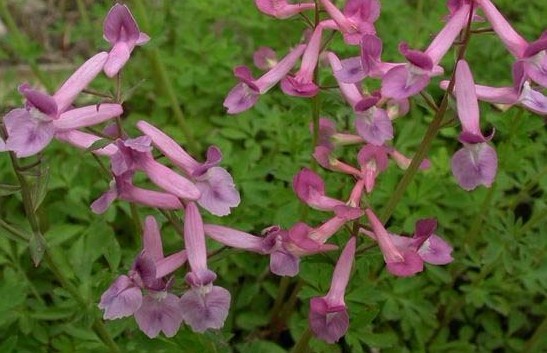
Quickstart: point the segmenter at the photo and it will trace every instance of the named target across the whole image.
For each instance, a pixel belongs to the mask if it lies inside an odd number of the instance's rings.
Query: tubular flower
[[[353,236],[347,243],[338,260],[332,277],[330,290],[325,297],[316,297],[311,299],[309,317],[310,327],[316,337],[329,343],[333,343],[339,340],[347,331],[349,324],[349,318],[344,299],[345,291],[349,281],[352,266],[355,254],[356,240]]]
[[[479,109],[472,75],[469,67],[466,61],[461,60],[457,63],[455,92],[457,103],[457,111],[463,130],[458,139],[463,143],[464,147],[455,153],[452,159],[452,171],[459,185],[466,190],[471,190],[480,185],[490,186],[494,180],[497,168],[497,156],[495,150],[486,142],[493,136],[484,137],[480,129],[479,114]]]
[[[191,287],[187,292],[182,295],[180,302],[184,320],[195,332],[203,332],[209,329],[221,329],[227,317],[231,299],[230,293],[224,288],[217,286],[213,286],[213,282],[216,278],[216,274],[207,268],[207,258],[204,228],[201,216],[197,207],[194,202],[189,202],[185,209],[184,236],[185,245],[191,270],[186,276],[186,281]]]
[[[348,0],[342,13],[330,0],[321,0],[322,6],[328,13],[336,25],[334,28],[339,30],[343,35],[346,43],[352,45],[357,45],[364,34],[375,34],[374,22],[377,20],[380,14],[380,2],[377,0]]]
[[[109,77],[116,76],[129,59],[131,54],[135,47],[143,45],[149,41],[150,37],[146,34],[140,31],[135,20],[127,6],[117,3],[111,8],[104,21],[103,30],[104,39],[112,45],[112,48],[108,54],[108,58],[104,66],[104,72]]]
[[[469,4],[463,4],[453,15],[434,39],[425,52],[410,49],[406,43],[401,43],[399,47],[400,52],[404,55],[409,63],[405,65],[400,65],[393,68],[387,72],[383,78],[381,91],[383,97],[388,97],[396,99],[401,99],[410,97],[418,93],[428,85],[431,77],[439,75],[443,73],[443,69],[438,64],[450,48],[458,35],[465,25],[471,8]]]
[[[266,73],[257,79],[253,78],[249,69],[244,66],[234,68],[234,75],[241,81],[230,91],[225,99],[223,104],[229,114],[238,114],[251,108],[258,100],[259,96],[267,92],[287,75],[294,66],[304,51],[307,46],[302,44],[297,46]]]
[[[215,145],[208,148],[206,161],[202,163],[198,162],[171,138],[160,130],[152,125],[144,121],[138,121],[137,126],[144,134],[150,138],[155,147],[163,153],[171,162],[182,170],[195,184],[201,195],[197,200],[199,205],[213,214],[219,216],[224,216],[230,214],[232,208],[237,207],[240,202],[240,196],[235,186],[232,176],[225,169],[218,166],[222,159],[222,155],[219,149]]]
[[[27,101],[25,108],[17,108],[7,113],[3,118],[8,137],[5,143],[5,149],[14,152],[19,157],[27,157],[37,154],[47,146],[57,132],[64,132],[101,123],[123,113],[122,105],[116,104],[103,104],[71,109],[70,106],[80,92],[100,73],[107,59],[107,53],[102,52],[87,60],[61,87],[53,96],[35,90],[25,83],[18,88]]]
[[[321,177],[310,169],[305,168],[296,174],[293,180],[293,189],[300,200],[315,209],[325,211],[334,211],[335,206],[344,205],[342,201],[331,198],[325,195],[325,185]]]
[[[114,282],[103,294],[98,307],[104,311],[104,319],[111,320],[134,315],[140,329],[150,338],[155,338],[162,330],[167,337],[175,336],[182,322],[182,314],[179,304],[179,297],[167,292],[172,281],[163,279],[168,275],[183,265],[187,258],[185,250],[166,257],[163,254],[161,237],[157,223],[153,217],[149,216],[145,221],[143,237],[144,246],[141,253],[136,259],[128,275],[121,275]]]

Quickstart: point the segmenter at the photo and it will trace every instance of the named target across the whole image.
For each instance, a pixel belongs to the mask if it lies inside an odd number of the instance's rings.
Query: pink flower
[[[218,166],[222,159],[222,155],[219,149],[215,146],[208,147],[207,156],[207,160],[202,163],[197,161],[172,139],[160,130],[152,125],[144,121],[139,121],[136,126],[151,140],[155,147],[161,151],[173,164],[181,169],[195,184],[200,194],[197,200],[198,204],[213,214],[219,216],[224,216],[230,214],[231,208],[239,206],[240,200],[240,195],[236,188],[232,177],[228,171]],[[160,179],[163,177],[158,175]]]
[[[305,50],[306,45],[298,45],[287,55],[282,59],[266,73],[257,79],[253,78],[249,69],[245,66],[241,66],[234,69],[234,74],[240,81],[228,94],[223,104],[229,114],[238,114],[251,108],[258,100],[259,96],[267,92],[289,73]]]
[[[325,297],[316,297],[311,299],[309,316],[310,327],[316,337],[329,343],[333,343],[339,340],[347,331],[349,324],[349,318],[344,298],[346,288],[348,284],[355,253],[356,244],[356,240],[353,236],[347,243],[338,260],[332,277],[330,290]]]
[[[167,257],[163,256],[161,237],[158,226],[154,218],[150,216],[145,221],[143,239],[144,244],[142,252],[136,259],[128,275],[121,275],[114,282],[103,294],[98,307],[104,311],[104,319],[111,320],[133,315],[140,329],[150,338],[156,337],[162,330],[167,337],[175,336],[182,322],[182,314],[179,304],[179,298],[167,291],[170,285],[170,281],[165,281],[164,277],[173,272],[184,264],[187,258],[185,250]]]
[[[213,286],[213,282],[216,278],[216,274],[207,268],[207,258],[204,228],[202,220],[197,207],[192,201],[185,208],[184,237],[185,245],[191,270],[186,276],[186,281],[191,287],[188,291],[183,294],[180,301],[180,306],[184,320],[195,332],[203,332],[209,329],[219,329],[223,326],[228,314],[231,298],[230,293],[224,288],[217,286]]]
[[[117,3],[111,8],[104,21],[103,31],[104,37],[112,46],[112,48],[108,55],[108,58],[104,66],[104,72],[108,77],[112,77],[116,75],[130,58],[131,53],[136,46],[140,46],[148,42],[150,38],[148,35],[140,31],[134,18],[126,5]]]
[[[323,7],[328,13],[337,26],[332,27],[341,31],[347,44],[355,45],[359,43],[364,34],[375,34],[376,32],[373,24],[378,18],[380,14],[380,4],[378,0],[348,0],[342,13],[330,0],[320,0]]]
[[[8,112],[3,119],[8,135],[4,149],[15,152],[18,157],[26,157],[34,155],[44,149],[58,132],[64,132],[101,123],[123,113],[122,105],[116,104],[103,104],[71,109],[71,105],[78,95],[97,75],[102,70],[107,58],[107,53],[102,52],[87,60],[61,87],[53,96],[35,90],[26,84],[20,85],[19,90],[27,100],[25,108],[18,108]]]

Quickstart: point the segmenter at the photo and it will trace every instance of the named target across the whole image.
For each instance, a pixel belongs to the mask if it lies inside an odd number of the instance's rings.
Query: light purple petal
[[[130,42],[134,43],[139,39],[140,33],[138,26],[128,7],[124,5],[117,3],[110,10],[105,19],[103,26],[103,34],[105,39],[113,45],[118,42]]]
[[[547,50],[543,49],[542,51],[536,54],[532,57],[526,59],[524,66],[524,69],[526,73],[532,80],[545,88],[547,87]],[[544,41],[547,42],[547,39]]]
[[[224,101],[223,105],[227,110],[228,114],[237,114],[247,110],[254,106],[258,100],[260,94],[250,88],[246,83],[240,82],[229,92]]]
[[[497,167],[497,156],[495,150],[486,143],[479,143],[466,145],[454,154],[451,164],[453,174],[460,186],[464,189],[469,191],[480,185],[490,187],[495,178]]]
[[[457,108],[458,116],[462,125],[463,132],[478,136],[482,136],[479,123],[479,108],[472,74],[468,64],[465,60],[460,60],[457,64],[455,75],[456,79],[454,92],[457,100]]]
[[[73,109],[61,114],[59,119],[53,121],[52,123],[55,128],[60,131],[77,129],[90,126],[96,125],[120,115],[123,113],[122,105],[105,103],[105,104],[96,105]]]
[[[225,245],[236,248],[259,253],[265,253],[263,244],[264,242],[264,238],[258,237],[248,233],[222,226],[210,224],[204,224],[204,231],[206,235],[218,242]]]
[[[105,62],[104,69],[105,74],[109,77],[113,77],[119,73],[119,72],[127,62],[129,60],[131,53],[134,48],[134,45],[129,44],[126,42],[118,42],[114,44],[114,45],[110,52],[109,52],[107,61]]]
[[[332,71],[337,80],[346,83],[356,83],[362,81],[366,77],[366,73],[363,69],[361,62],[361,57],[358,56],[346,59],[340,61],[341,69]]]
[[[162,241],[160,231],[157,222],[153,216],[147,216],[144,223],[143,242],[143,248],[146,254],[146,255],[150,256],[153,261],[157,261],[163,258],[163,254]]]
[[[101,310],[104,310],[103,318],[107,320],[111,320],[133,315],[141,305],[142,301],[142,294],[140,289],[136,287],[130,278],[124,275],[118,277],[106,291],[102,294],[100,303],[98,305]]]
[[[82,149],[86,149],[90,147],[97,141],[101,140],[101,138],[92,134],[87,133],[76,130],[71,130],[67,131],[60,131],[55,133],[55,138],[59,140],[70,144],[78,148]],[[93,150],[93,153],[98,155],[111,156],[117,153],[119,149],[112,143],[102,148]]]
[[[178,331],[183,321],[183,316],[179,298],[173,294],[162,292],[153,292],[144,297],[141,307],[134,314],[136,322],[141,330],[150,338],[156,337],[160,332],[164,333],[166,337],[173,337]]]
[[[105,212],[110,206],[113,202],[118,196],[115,186],[114,184],[108,191],[103,194],[96,200],[91,204],[91,208],[94,213],[97,214],[101,214]]]
[[[299,271],[299,266],[300,258],[283,249],[275,251],[271,253],[270,258],[270,268],[271,272],[275,274],[280,276],[284,276],[293,277],[297,275]]]
[[[194,202],[189,202],[185,209],[184,226],[184,235],[185,247],[187,251],[189,263],[192,271],[197,272],[207,270],[207,256],[205,240],[205,236],[202,219],[198,209]]]
[[[377,70],[381,55],[382,51],[382,41],[375,35],[367,34],[362,37],[361,44],[361,66],[366,76]]]
[[[427,72],[420,71],[420,69],[409,64],[407,65],[403,65],[397,66],[388,71],[383,77],[381,91],[382,96],[397,99],[404,99],[419,93],[421,91],[428,85],[430,78]]]
[[[202,196],[197,201],[199,205],[215,215],[220,216],[224,216],[230,214],[232,208],[237,207],[240,202],[240,195],[236,188],[232,177],[224,168],[218,167],[212,167],[204,174],[196,179],[196,185]]]
[[[310,303],[309,322],[310,327],[315,336],[320,339],[332,344],[338,341],[341,337],[345,335],[349,326],[349,317],[345,306],[330,307],[328,302],[323,297],[316,297],[311,299]]]
[[[464,4],[453,14],[443,28],[432,41],[425,52],[431,59],[434,65],[437,65],[448,51],[459,34],[467,22],[470,9],[470,4]]]
[[[304,44],[300,44],[293,49],[270,70],[254,82],[259,89],[259,94],[264,94],[274,86],[284,77],[289,73],[296,63],[296,62],[304,52],[307,47],[308,46]]]
[[[36,109],[32,109],[30,112],[25,109],[18,108],[8,112],[4,117],[4,123],[8,134],[8,138],[5,142],[5,149],[15,152],[16,156],[19,158],[31,156],[36,154],[43,150],[50,142],[53,138],[55,129],[50,121],[44,121],[40,116],[34,117],[33,113],[41,115]]]
[[[451,254],[453,248],[447,242],[438,236],[433,234],[426,240],[418,250],[418,254],[425,262],[436,265],[444,265],[449,263],[453,261]]]
[[[210,146],[207,151],[206,161],[198,167],[194,169],[191,175],[194,177],[197,177],[201,176],[205,173],[211,168],[217,166],[221,162],[222,158],[222,154],[219,148],[215,146]]]
[[[384,109],[373,107],[362,113],[356,113],[355,123],[356,129],[360,136],[366,141],[371,144],[379,146],[383,145],[387,141],[393,139],[393,128],[392,123]]]
[[[547,115],[547,97],[540,92],[535,90],[531,89],[529,82],[525,82],[523,86],[522,92],[519,98],[519,102],[525,107],[534,112],[541,115]]]
[[[231,296],[227,290],[221,287],[211,286],[199,287],[190,289],[181,297],[180,306],[182,310],[184,321],[191,327],[194,332],[203,332],[209,329],[219,329],[223,327],[229,311]]]
[[[146,158],[139,159],[139,165],[146,173],[152,182],[164,190],[180,198],[187,200],[196,200],[202,197],[198,187],[193,182],[173,171],[173,170],[154,160],[151,155],[147,155]]]
[[[108,53],[104,52],[100,52],[89,59],[72,74],[57,91],[53,96],[57,104],[59,114],[67,110],[80,92],[84,90],[97,75],[101,72],[108,57]]]
[[[158,149],[172,162],[179,167],[188,175],[192,175],[195,169],[199,168],[200,164],[170,137],[158,128],[145,121],[142,120],[137,123],[137,128],[146,135],[150,137],[154,146]]]

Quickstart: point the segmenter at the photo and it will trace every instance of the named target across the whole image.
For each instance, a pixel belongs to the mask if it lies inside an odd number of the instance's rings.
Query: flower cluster
[[[218,226],[205,225],[205,233],[216,240],[227,245],[270,255],[270,268],[275,274],[292,276],[297,274],[299,257],[333,249],[326,241],[348,222],[354,222],[359,232],[377,242],[389,272],[397,276],[410,276],[422,271],[425,262],[439,266],[452,262],[450,245],[435,234],[437,223],[435,219],[418,220],[411,238],[389,233],[369,205],[362,202],[363,196],[370,197],[380,174],[388,168],[389,158],[405,170],[413,162],[391,145],[395,135],[394,120],[408,113],[410,98],[424,91],[433,77],[443,75],[445,71],[439,64],[457,41],[467,41],[472,22],[485,20],[476,11],[481,10],[507,48],[517,58],[513,70],[515,86],[498,88],[475,85],[470,68],[460,51],[453,79],[441,82],[442,89],[454,90],[458,115],[462,129],[459,139],[463,146],[452,158],[452,173],[462,189],[471,190],[480,185],[489,187],[494,181],[497,169],[497,154],[489,142],[494,135],[484,136],[480,128],[478,99],[493,103],[518,104],[539,114],[546,114],[547,100],[537,85],[546,88],[547,38],[545,32],[538,41],[529,43],[517,34],[489,0],[451,0],[447,2],[448,12],[444,25],[425,50],[413,49],[404,41],[398,46],[405,62],[382,61],[382,42],[374,24],[380,15],[380,2],[376,0],[347,0],[341,10],[330,0],[291,3],[274,0],[255,0],[258,11],[282,20],[299,14],[312,27],[304,42],[296,44],[280,61],[273,49],[262,47],[254,54],[255,67],[267,71],[258,78],[254,77],[250,68],[243,66],[236,67],[233,72],[239,82],[227,95],[224,105],[230,115],[240,113],[255,105],[259,97],[279,83],[282,92],[289,96],[312,98],[321,92],[318,72],[324,62],[336,82],[340,93],[353,111],[355,133],[338,132],[334,120],[316,117],[311,130],[316,137],[313,156],[319,165],[328,170],[345,174],[353,179],[353,190],[345,201],[326,196],[324,182],[318,174],[308,169],[301,170],[294,178],[294,190],[300,200],[314,209],[333,213],[333,217],[314,229],[300,222],[285,231],[278,227],[268,228],[261,237]],[[349,319],[344,300],[344,293],[350,277],[358,234],[352,233],[335,267],[330,290],[326,296],[311,299],[309,319],[311,329],[317,337],[328,342],[335,342],[347,332]],[[342,59],[330,49],[323,36],[326,31],[340,32],[346,45],[357,46],[360,55]],[[336,158],[336,149],[347,145],[360,145],[355,165]],[[380,90],[370,92],[371,80],[380,80]],[[419,169],[429,169],[430,163],[425,159],[420,161]],[[365,215],[368,221],[368,227],[357,221]],[[305,14],[315,11],[315,23]]]

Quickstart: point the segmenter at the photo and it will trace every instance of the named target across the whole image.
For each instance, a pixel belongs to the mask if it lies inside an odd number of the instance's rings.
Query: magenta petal
[[[222,244],[232,247],[259,253],[266,253],[263,244],[265,239],[260,237],[234,229],[218,225],[208,224],[204,224],[204,231],[207,236]]]
[[[210,146],[207,151],[206,161],[199,166],[200,167],[195,168],[191,174],[195,177],[199,177],[206,172],[211,168],[217,166],[221,162],[222,158],[222,154],[219,148],[215,146]]]
[[[377,69],[377,66],[380,61],[380,57],[382,52],[382,41],[375,35],[367,34],[362,37],[361,44],[361,59],[362,69],[366,76]]]
[[[356,113],[355,125],[357,131],[362,138],[369,143],[377,146],[381,146],[387,141],[393,139],[393,128],[392,123],[385,110],[374,107],[363,113]]]
[[[319,92],[319,88],[314,82],[298,80],[296,77],[287,76],[282,79],[280,83],[282,91],[286,94],[291,96],[302,97],[313,97]]]
[[[172,294],[163,292],[154,292],[144,297],[140,308],[134,314],[136,322],[141,330],[150,338],[154,338],[162,331],[168,337],[173,337],[178,331],[183,321],[183,315],[180,306],[180,299],[176,296]]]
[[[135,43],[139,39],[140,33],[138,26],[127,6],[117,3],[110,10],[105,19],[103,26],[103,34],[105,39],[112,44],[122,41]]]
[[[249,86],[242,82],[240,82],[230,91],[224,101],[223,105],[227,110],[228,114],[237,114],[247,110],[254,106],[258,100],[259,96],[259,93],[251,89]]]
[[[184,321],[191,327],[194,332],[203,332],[209,329],[218,329],[222,328],[229,312],[231,297],[230,293],[224,288],[216,286],[206,286],[189,289],[181,298],[180,305],[182,310]]]
[[[108,58],[104,66],[104,70],[105,74],[109,77],[113,77],[118,74],[121,69],[126,63],[129,59],[134,46],[129,44],[125,42],[117,42],[113,47],[109,53]]]
[[[18,158],[26,157],[34,155],[43,150],[50,142],[53,138],[55,130],[51,122],[42,120],[41,117],[34,117],[32,113],[41,114],[35,109],[29,112],[25,109],[19,108],[8,112],[4,117],[4,122],[8,135],[5,145],[6,149],[14,152]]]
[[[418,254],[425,262],[436,265],[444,265],[449,263],[453,261],[451,254],[453,249],[448,243],[437,235],[433,234],[426,240],[418,250]]]
[[[255,4],[260,11],[267,15],[280,19],[285,19],[293,16],[303,11],[308,10],[314,9],[315,7],[314,3],[305,3],[290,4],[285,0],[255,0]]]
[[[344,15],[353,19],[359,22],[366,22],[373,23],[379,18],[380,14],[380,8],[381,6],[379,0],[347,0],[343,10]]]
[[[164,190],[180,198],[187,200],[196,200],[200,198],[201,194],[197,186],[191,181],[175,172],[171,169],[159,163],[152,158],[152,156],[149,156],[142,160],[140,164],[143,170],[145,171],[152,182]]]
[[[58,113],[58,109],[57,104],[53,97],[49,96],[49,95],[33,89],[26,84],[22,84],[19,88],[20,93],[24,95],[28,102],[34,107],[42,113],[52,118],[56,118]]]
[[[479,124],[479,108],[472,74],[468,64],[465,60],[460,60],[457,64],[455,77],[456,77],[455,87],[454,90],[457,102],[457,110],[458,116],[461,122],[463,131],[469,133],[479,136],[482,136]]]
[[[361,58],[357,56],[339,61],[342,67],[340,70],[334,70],[333,73],[337,80],[346,83],[356,83],[362,81],[366,77],[366,73],[363,69],[361,62]]]
[[[407,250],[409,251],[401,252],[401,254],[403,257],[403,261],[386,261],[386,265],[389,272],[394,275],[398,276],[403,277],[411,276],[419,272],[423,271],[423,261],[421,257],[413,250]]]
[[[497,156],[495,150],[486,143],[472,144],[466,145],[454,154],[451,164],[453,174],[460,186],[464,189],[469,191],[480,185],[488,187],[493,183],[497,169]]]
[[[411,70],[420,70],[417,68],[414,69],[411,65],[400,65],[389,70],[384,76],[382,82],[381,93],[383,97],[388,97],[396,99],[405,99],[418,93],[428,85],[430,78],[426,72],[411,72]]]
[[[433,68],[434,64],[431,59],[428,55],[418,50],[410,49],[407,43],[403,42],[399,44],[399,50],[405,57],[410,63],[419,68],[430,72]]]
[[[340,338],[346,334],[349,326],[349,317],[345,306],[339,306],[331,308],[326,300],[321,297],[316,297],[311,299],[310,303],[309,324],[312,331],[316,337],[329,343],[336,343]]]
[[[196,179],[196,185],[202,196],[197,201],[199,205],[215,215],[220,216],[224,216],[230,214],[232,208],[234,208],[238,206],[240,202],[240,195],[235,186],[232,176],[224,168],[218,167],[212,167],[204,174]]]
[[[133,315],[141,305],[142,301],[142,294],[140,289],[136,287],[130,278],[124,275],[118,277],[106,291],[102,294],[100,303],[98,305],[100,309],[104,310],[103,318],[109,320],[116,319]]]
[[[299,271],[299,264],[300,258],[283,249],[284,250],[277,250],[271,253],[270,258],[270,268],[271,272],[275,274],[280,276],[284,276],[293,277],[297,275]]]

